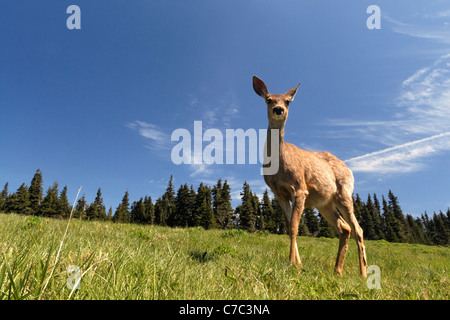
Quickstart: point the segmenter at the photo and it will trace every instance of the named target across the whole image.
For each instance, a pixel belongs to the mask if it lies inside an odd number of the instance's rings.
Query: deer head
[[[270,94],[265,84],[262,80],[255,76],[253,76],[253,87],[255,92],[265,100],[267,107],[269,123],[276,124],[279,126],[284,124],[286,122],[288,114],[290,102],[294,100],[297,90],[301,83],[295,87],[294,87],[289,90],[284,94]]]

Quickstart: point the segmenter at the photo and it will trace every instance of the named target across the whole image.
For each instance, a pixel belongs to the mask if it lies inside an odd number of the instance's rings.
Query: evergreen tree
[[[214,214],[212,207],[212,200],[211,189],[207,186],[200,182],[196,195],[194,209],[192,213],[189,225],[192,226],[201,226],[207,229],[215,227]]]
[[[253,194],[251,199],[253,207],[253,211],[255,215],[255,229],[258,230],[265,230],[265,223],[263,215],[261,214],[261,210],[259,197],[255,194]]]
[[[28,191],[29,191],[31,206],[30,204],[32,214],[34,214],[34,215],[39,213],[39,208],[43,200],[43,185],[42,172],[38,169],[34,175],[32,180]]]
[[[154,224],[155,222],[155,209],[150,196],[146,196],[144,199],[145,213],[145,219],[144,223],[149,224]]]
[[[107,221],[112,221],[113,211],[112,212],[112,208],[111,205],[108,211],[107,217]]]
[[[269,196],[268,190],[266,189],[263,194],[263,197],[261,201],[261,215],[263,218],[264,223],[265,221],[265,230],[267,230],[271,233],[277,233],[277,224],[275,214],[275,212],[272,206],[272,202]]]
[[[382,198],[383,206],[384,231],[385,239],[390,242],[400,242],[400,240],[398,236],[399,224],[396,218],[395,217],[391,207],[383,196]]]
[[[304,211],[303,215],[302,220],[304,220],[310,236],[317,236],[319,231],[319,219],[314,209],[312,208],[306,208]]]
[[[103,221],[106,220],[106,209],[103,203],[101,188],[99,188],[95,199],[93,203],[91,203],[86,212],[86,215],[88,220],[99,220]]]
[[[210,201],[208,201],[208,197],[204,197],[202,203],[200,207],[200,211],[202,212],[200,222],[200,226],[201,226],[205,229],[210,229],[215,227],[214,214]]]
[[[407,232],[406,226],[405,219],[397,198],[392,192],[393,191],[389,190],[388,195],[389,201],[389,205],[392,209],[393,214],[396,220],[394,229],[394,232],[396,232],[399,242],[406,242],[408,237]]]
[[[303,216],[302,217],[299,223],[298,235],[301,236],[311,236],[311,233],[310,233],[306,223],[306,221]]]
[[[117,223],[129,223],[130,221],[130,217],[129,198],[129,194],[127,189],[121,203],[117,208],[112,220]]]
[[[231,217],[233,213],[233,209],[231,205],[231,200],[230,187],[226,180],[223,184],[220,178],[212,190],[213,200],[213,208],[214,214],[216,221],[216,223],[220,228],[225,229],[227,228],[231,220]]]
[[[88,206],[86,200],[85,201],[85,196],[83,193],[83,196],[79,199],[78,200],[73,214],[73,218],[86,219],[86,211]]]
[[[165,220],[163,207],[161,198],[158,198],[155,203],[154,207],[155,215],[155,224],[160,225],[165,225]]]
[[[274,211],[274,218],[276,233],[279,234],[286,234],[287,232],[286,222],[285,215],[276,197],[275,196],[272,200],[272,207]]]
[[[381,206],[379,201],[375,193],[373,195],[373,202],[376,209],[381,216]]]
[[[31,206],[31,201],[30,203],[29,196],[28,187],[23,183],[17,190],[14,194],[9,197],[6,205],[7,207],[7,211],[9,212],[13,212],[19,214],[26,214],[28,215],[32,213],[30,206]]]
[[[323,237],[332,238],[336,237],[336,232],[334,229],[326,220],[322,215],[320,215],[319,222],[319,231],[317,236],[319,237]]]
[[[241,193],[242,204],[239,207],[239,225],[240,229],[245,230],[249,232],[255,232],[256,217],[255,210],[253,202],[253,195],[247,182],[244,182],[243,189]]]
[[[155,213],[157,216],[158,224],[163,226],[167,225],[167,219],[174,213],[176,208],[175,201],[175,194],[173,184],[173,176],[171,175],[168,185],[165,192],[157,203],[158,204],[157,209],[155,206]]]
[[[144,203],[144,199],[142,197],[138,200],[140,201],[135,201],[131,207],[130,218],[130,222],[140,224],[144,224],[148,220],[146,214],[146,208]]]
[[[415,219],[415,224],[416,224],[418,229],[417,234],[418,235],[417,237],[420,241],[419,243],[427,245],[432,245],[432,243],[430,239],[428,237],[426,233],[426,229],[421,219],[419,217]]]
[[[39,214],[43,216],[50,217],[58,217],[59,215],[58,208],[59,210],[59,198],[58,183],[55,181],[52,186],[48,188],[47,192],[42,202],[39,210]]]
[[[8,182],[6,182],[6,183],[3,190],[1,191],[0,196],[0,212],[2,211],[6,211],[6,203],[8,199],[9,194],[8,193]]]
[[[450,230],[450,208],[448,208],[446,214],[446,224],[448,229]]]
[[[426,238],[432,243],[433,243],[434,233],[434,224],[430,220],[428,215],[426,211],[425,212],[422,216],[421,214],[421,220],[423,224],[425,232]]]
[[[373,218],[375,214],[375,207],[371,199],[371,197],[369,193],[367,203],[361,208],[360,209],[360,221],[359,223],[364,233],[364,237],[369,240],[375,240],[377,237],[375,230],[375,228]]]
[[[177,192],[177,195],[175,199],[175,209],[172,214],[168,219],[168,225],[174,227],[187,227],[189,223],[190,219],[192,215],[192,209],[189,195],[190,191],[188,185],[184,184],[185,185],[181,185]]]
[[[374,240],[379,240],[384,239],[384,235],[382,225],[382,221],[380,204],[375,194],[374,193],[373,198],[373,202],[372,202],[369,194],[368,199],[368,201],[366,205],[367,210],[368,209],[369,213],[372,218],[374,230]]]
[[[356,199],[354,199],[353,203],[354,207],[354,211],[355,217],[356,217],[359,224],[361,224],[362,217],[362,213],[364,206],[364,204],[359,195],[360,194],[356,194]]]
[[[61,191],[58,203],[58,211],[59,215],[63,218],[69,218],[71,211],[71,207],[68,201],[67,194],[67,186],[64,186],[63,190]]]
[[[450,244],[450,233],[446,226],[445,216],[444,216],[442,212],[438,214],[434,213],[433,216],[433,221],[435,233],[434,234],[433,240],[434,244],[438,245],[442,245],[445,246]]]
[[[408,214],[406,216],[406,220],[411,231],[411,236],[408,240],[409,243],[412,243],[427,244],[427,242],[421,224],[419,225],[416,220],[414,220],[412,216]]]

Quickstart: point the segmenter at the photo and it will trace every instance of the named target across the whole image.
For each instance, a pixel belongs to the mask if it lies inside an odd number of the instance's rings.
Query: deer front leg
[[[286,229],[291,239],[290,262],[295,263],[296,261],[296,254],[298,258],[298,252],[296,244],[296,241],[292,242],[291,229],[292,212],[292,208],[290,202],[285,198],[281,196],[277,195],[276,196],[277,198],[281,208],[283,211],[286,224]],[[295,246],[294,251],[292,248],[292,244],[296,245]],[[298,259],[298,264],[302,265],[301,264],[300,259]]]
[[[293,203],[291,220],[290,223],[289,233],[291,241],[290,252],[290,259],[291,263],[295,264],[299,267],[302,267],[302,265],[298,251],[296,239],[298,232],[300,220],[304,210],[305,198],[304,194],[300,193],[299,195],[295,196]]]

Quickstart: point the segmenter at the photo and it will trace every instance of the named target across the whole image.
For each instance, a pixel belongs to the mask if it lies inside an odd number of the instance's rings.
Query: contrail
[[[400,149],[416,145],[421,143],[430,141],[444,137],[449,136],[450,136],[450,132],[446,132],[426,138],[410,142],[400,145],[392,147],[378,151],[370,153],[360,156],[352,158],[345,160],[345,162],[351,162],[349,161],[359,160],[386,153]]]

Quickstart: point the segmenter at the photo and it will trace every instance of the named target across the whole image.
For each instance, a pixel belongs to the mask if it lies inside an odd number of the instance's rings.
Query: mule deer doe
[[[290,261],[301,268],[301,264],[296,241],[300,220],[305,207],[316,207],[322,216],[336,229],[339,235],[339,247],[335,267],[335,273],[341,275],[350,236],[352,231],[355,236],[359,254],[360,273],[365,279],[367,264],[363,239],[363,232],[356,219],[353,208],[353,196],[354,180],[352,172],[343,162],[333,155],[327,152],[316,152],[303,150],[290,143],[284,142],[284,129],[289,109],[289,104],[295,97],[299,85],[290,89],[284,94],[270,94],[264,82],[254,75],[253,80],[253,87],[256,93],[264,99],[267,105],[267,113],[269,124],[267,133],[266,148],[267,155],[277,152],[279,156],[279,169],[274,175],[265,174],[263,178],[277,198],[284,213],[291,241],[290,248]],[[278,150],[271,150],[272,134],[278,134]]]

